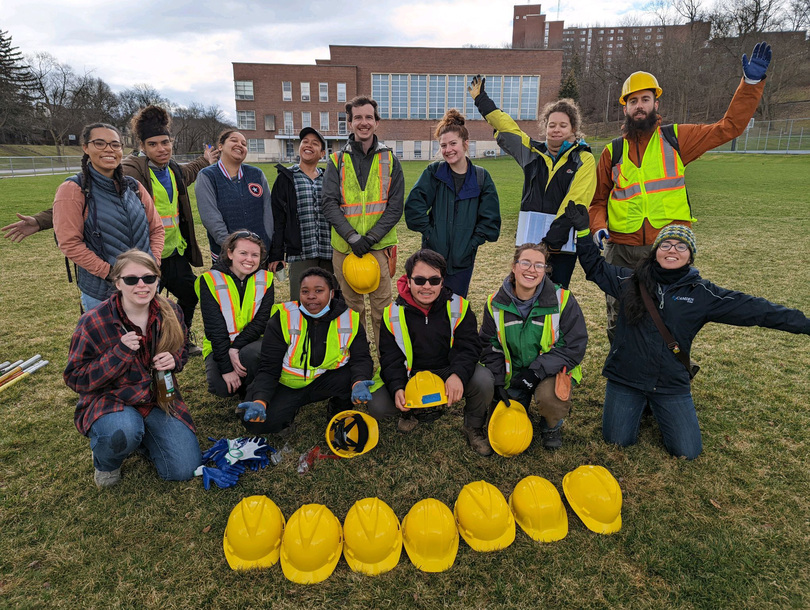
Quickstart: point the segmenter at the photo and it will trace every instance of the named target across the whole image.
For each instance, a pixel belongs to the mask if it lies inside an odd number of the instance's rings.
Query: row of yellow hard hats
[[[452,513],[440,500],[430,498],[417,502],[400,523],[394,511],[379,498],[364,498],[350,508],[343,523],[324,505],[304,504],[286,522],[279,507],[266,496],[253,496],[243,499],[230,514],[222,541],[228,565],[235,570],[270,567],[280,560],[284,576],[295,583],[311,584],[323,581],[332,574],[342,553],[353,571],[375,576],[393,569],[399,561],[403,544],[414,567],[427,572],[440,572],[449,569],[455,561],[460,535],[473,550],[481,552],[495,551],[508,547],[515,539],[516,521],[533,540],[545,542],[561,541],[568,533],[568,518],[559,493],[548,480],[531,475],[520,481],[507,501],[498,489],[485,481],[472,482],[461,489]],[[570,505],[588,528],[603,535],[617,532],[621,527],[621,491],[614,477],[603,466],[579,466],[563,478],[563,488]]]

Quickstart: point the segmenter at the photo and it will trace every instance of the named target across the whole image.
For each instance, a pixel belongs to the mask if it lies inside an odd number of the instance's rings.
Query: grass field
[[[321,462],[304,477],[294,471],[297,455],[323,439],[326,420],[323,405],[310,406],[299,414],[300,427],[290,439],[295,454],[280,465],[244,475],[235,489],[204,491],[200,481],[165,483],[142,457],[127,460],[121,485],[103,492],[95,488],[90,448],[71,423],[76,396],[61,382],[69,340],[78,315],[78,290],[66,282],[64,263],[51,234],[37,234],[21,244],[0,243],[4,271],[0,287],[0,362],[40,354],[52,364],[0,396],[0,607],[240,608],[247,607],[443,608],[614,607],[651,608],[806,608],[810,606],[810,451],[810,342],[806,336],[709,324],[698,337],[692,357],[704,367],[692,386],[704,440],[704,454],[693,463],[667,457],[654,421],[644,419],[639,445],[624,450],[604,444],[600,432],[604,380],[599,373],[606,354],[603,295],[577,269],[571,286],[586,315],[590,336],[582,387],[576,391],[561,450],[551,455],[536,444],[518,458],[480,458],[469,450],[462,439],[460,409],[407,437],[397,434],[393,422],[382,423],[380,445],[360,459]],[[568,509],[570,532],[563,541],[542,546],[519,530],[514,545],[497,553],[475,553],[462,541],[454,567],[443,574],[424,574],[413,567],[404,553],[396,569],[375,579],[351,572],[343,560],[326,583],[307,587],[286,582],[278,565],[262,572],[236,573],[229,570],[222,551],[222,536],[230,510],[244,496],[266,493],[288,517],[303,503],[323,502],[342,520],[355,500],[378,495],[402,518],[417,500],[434,496],[451,507],[463,485],[484,478],[508,496],[517,482],[530,473],[548,478],[560,491],[564,474],[584,463],[603,464],[617,477],[623,490],[623,528],[611,537],[595,535]],[[712,281],[810,312],[810,157],[784,157],[709,155],[688,168],[690,195],[697,218],[698,268]],[[501,240],[480,249],[470,297],[479,320],[486,295],[500,285],[511,259],[521,184],[518,166],[508,159],[483,161],[498,185],[504,220]],[[242,430],[233,413],[234,403],[207,395],[203,361],[190,361],[179,380],[206,449],[206,437],[239,436]],[[14,211],[32,213],[49,206],[61,177],[0,180],[0,225],[12,220]],[[400,265],[420,241],[401,224]],[[413,185],[425,163],[405,163],[406,185]],[[288,287],[281,283],[276,300],[286,298]],[[202,336],[198,315],[193,328]]]

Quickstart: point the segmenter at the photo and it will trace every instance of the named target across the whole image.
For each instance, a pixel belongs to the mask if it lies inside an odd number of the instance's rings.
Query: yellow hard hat
[[[650,73],[641,71],[638,71],[631,74],[624,82],[620,98],[620,103],[626,106],[626,97],[632,93],[643,90],[649,89],[654,91],[656,100],[661,96],[662,90],[655,76]]]
[[[446,404],[448,401],[445,389],[445,384],[439,376],[429,371],[419,371],[406,383],[405,391],[406,408],[424,408]]]
[[[349,510],[344,521],[344,556],[349,566],[353,571],[371,575],[377,575],[389,571],[397,565],[401,554],[403,539],[400,523],[392,509],[384,502],[377,498],[366,498],[356,502]]]
[[[546,479],[536,476],[527,476],[518,483],[509,498],[509,505],[517,522],[526,533],[534,540],[542,542],[553,542],[563,539],[568,533],[568,517],[559,493],[552,483]]]
[[[454,507],[455,520],[460,534],[473,550],[484,552],[499,550],[507,547],[514,541],[516,528],[514,517],[502,493],[494,486],[484,481],[478,481],[465,485],[459,494]]]
[[[232,570],[246,570],[252,568],[263,568],[273,566],[279,559],[281,542],[285,527],[285,519],[277,505],[267,497],[258,495],[244,498],[231,511],[223,537],[223,546],[226,559]]]
[[[583,465],[566,474],[563,480],[563,489],[568,502],[587,528],[597,533],[610,534],[617,532],[621,529],[621,515],[622,493],[618,483],[611,473],[602,466],[592,465]]]
[[[509,405],[502,401],[498,403],[493,412],[488,425],[488,436],[490,444],[495,452],[501,456],[510,457],[520,454],[528,448],[533,438],[533,428],[524,406],[516,400],[510,400]]]
[[[351,252],[345,258],[342,265],[342,270],[345,280],[354,291],[359,294],[367,294],[376,290],[379,286],[381,275],[379,264],[374,256],[370,252],[359,258]]]
[[[326,506],[318,504],[305,504],[295,511],[288,521],[282,541],[281,550],[281,564],[284,575],[290,581],[301,584],[313,584],[326,580],[335,569],[343,550],[343,538],[341,523]]]
[[[449,569],[454,563],[457,554],[459,542],[459,533],[450,509],[439,500],[428,498],[415,503],[402,521],[403,540],[406,551],[412,563],[417,569],[427,572],[442,572]]]
[[[348,410],[336,414],[329,422],[326,432],[326,441],[331,450],[337,455],[344,458],[352,458],[363,454],[369,451],[377,445],[379,438],[379,427],[376,419],[362,412],[353,410]]]

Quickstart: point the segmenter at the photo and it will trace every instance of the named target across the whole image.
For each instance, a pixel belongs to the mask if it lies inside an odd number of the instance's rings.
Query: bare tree
[[[718,0],[709,15],[713,25],[713,37],[738,37],[757,32],[764,32],[780,29],[785,17],[783,10],[783,0]]]
[[[810,29],[810,0],[791,0],[787,12],[787,19],[788,27],[792,30],[805,30]]]

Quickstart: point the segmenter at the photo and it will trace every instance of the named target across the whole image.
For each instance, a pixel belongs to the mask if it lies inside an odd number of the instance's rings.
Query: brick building
[[[564,26],[564,21],[546,21],[546,15],[541,12],[541,5],[515,5],[514,10],[512,48],[562,49]]]
[[[484,156],[487,151],[498,151],[491,129],[476,110],[467,92],[469,81],[476,73],[487,74],[487,91],[500,107],[514,117],[526,132],[537,133],[538,108],[556,98],[560,85],[562,54],[560,50],[341,46],[330,45],[330,58],[317,60],[314,65],[233,63],[238,128],[249,141],[249,161],[277,159],[290,160],[297,154],[298,134],[302,127],[312,125],[324,134],[331,152],[345,141],[349,134],[345,112],[345,102],[358,94],[369,94],[378,101],[382,121],[377,133],[402,159],[428,159],[438,157],[438,145],[433,137],[434,126],[448,108],[458,108],[468,120],[471,156]]]

